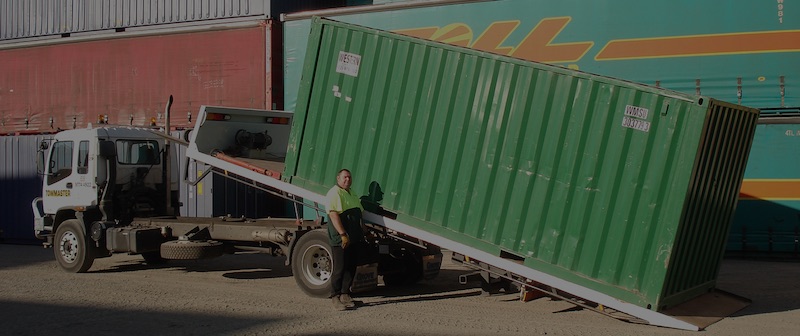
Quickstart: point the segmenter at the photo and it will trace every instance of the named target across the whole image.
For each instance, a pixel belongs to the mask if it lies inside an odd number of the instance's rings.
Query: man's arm
[[[341,220],[340,215],[338,212],[334,211],[329,211],[328,214],[334,227],[339,234],[341,235],[345,235],[346,231]]]
[[[349,239],[345,229],[342,223],[339,213],[335,211],[329,211],[329,216],[331,219],[332,224],[341,237],[341,247],[344,249],[348,247],[349,243]]]

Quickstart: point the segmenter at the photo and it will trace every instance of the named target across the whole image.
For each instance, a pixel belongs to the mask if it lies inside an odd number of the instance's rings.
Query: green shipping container
[[[512,257],[524,266],[648,310],[662,311],[714,289],[759,111],[701,96],[696,96],[625,81],[323,19],[314,18],[284,174],[286,181],[323,195],[334,183],[337,170],[348,167],[354,175],[353,191],[370,197],[396,216],[396,220],[436,237],[443,237],[498,257]]]

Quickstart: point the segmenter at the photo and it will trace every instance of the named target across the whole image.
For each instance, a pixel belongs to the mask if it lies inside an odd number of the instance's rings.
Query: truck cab
[[[165,139],[149,129],[117,126],[95,127],[90,126],[86,128],[62,131],[41,143],[39,159],[40,172],[44,175],[41,197],[34,200],[32,206],[35,214],[34,229],[36,236],[46,241],[45,245],[53,246],[59,261],[66,270],[83,271],[90,266],[93,258],[111,255],[104,241],[104,230],[111,227],[129,224],[136,217],[150,217],[169,214],[166,198],[166,181],[173,181],[165,176],[164,155]],[[176,183],[170,189],[172,193],[178,187]]]
[[[162,175],[163,171],[161,153],[164,141],[147,130],[131,128],[105,127],[70,130],[56,134],[51,145],[44,145],[50,149],[46,153],[45,181],[43,185],[43,209],[45,214],[56,214],[60,211],[71,211],[77,208],[89,208],[98,207],[104,194],[111,192],[120,201],[124,201],[133,207],[124,210],[121,205],[116,206],[119,214],[130,213],[156,212],[157,207],[163,209],[163,204],[158,204],[153,197],[159,189],[163,190]],[[100,155],[101,142],[113,143],[114,153]],[[114,179],[113,183],[108,182],[111,174]]]

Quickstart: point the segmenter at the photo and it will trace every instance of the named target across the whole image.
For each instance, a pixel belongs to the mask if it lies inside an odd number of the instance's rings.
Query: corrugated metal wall
[[[380,185],[383,206],[405,223],[497,255],[502,251],[519,256],[527,266],[653,310],[676,301],[665,301],[665,292],[673,299],[713,288],[758,111],[734,107],[709,99],[541,64],[425,41],[319,19],[322,24],[312,29],[312,42],[303,77],[285,172],[295,184],[323,194],[334,184],[335,172],[344,167],[353,170],[355,192],[364,195],[373,191],[372,184]],[[664,291],[668,270],[680,284]],[[681,269],[703,272],[700,278]]]
[[[745,169],[745,160],[731,160],[750,151],[756,126],[758,115],[740,113],[737,107],[721,101],[710,106],[702,140],[694,166],[693,179],[687,196],[681,225],[677,233],[676,244],[669,261],[672,265],[667,275],[662,301],[666,305],[682,302],[694,295],[704,292],[706,288],[715,284],[719,270],[719,264],[723,256],[732,218],[738,199],[738,192]],[[721,183],[724,181],[738,181],[738,183]]]
[[[66,36],[70,34],[97,31],[189,23],[207,24],[211,21],[225,19],[261,19],[278,18],[279,14],[310,10],[370,4],[371,1],[359,0],[185,0],[24,0],[0,0],[0,41],[56,35]]]
[[[48,45],[32,48],[0,50],[0,127],[0,132],[11,133],[18,131],[50,131],[85,127],[87,123],[96,123],[99,114],[107,115],[111,124],[149,126],[150,119],[156,117],[158,125],[163,125],[163,109],[169,95],[174,95],[172,127],[191,126],[199,108],[203,104],[258,108],[270,108],[278,102],[273,101],[272,87],[281,87],[281,75],[273,75],[273,70],[280,67],[272,64],[271,47],[280,48],[280,43],[273,40],[273,20],[253,21],[251,27],[118,39],[108,39],[76,43]]]
[[[219,19],[250,17],[267,18],[270,9],[269,1],[261,0],[169,0],[165,1],[147,0],[28,0],[24,1],[14,0],[0,0],[0,40],[52,35],[57,35],[100,30]]]
[[[23,136],[6,136],[0,137],[0,155],[3,159],[0,165],[0,203],[0,232],[0,242],[34,244],[40,242],[34,237],[33,222],[33,213],[31,207],[32,200],[36,197],[41,196],[42,188],[42,179],[37,173],[37,150],[42,139],[47,136],[41,135],[25,135]]]

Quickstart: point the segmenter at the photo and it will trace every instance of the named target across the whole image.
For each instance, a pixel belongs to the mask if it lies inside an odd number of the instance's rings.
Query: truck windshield
[[[116,142],[118,163],[123,164],[150,165],[158,164],[160,163],[158,142],[151,140],[117,140]]]
[[[48,185],[51,185],[66,178],[72,174],[73,150],[74,145],[72,141],[60,141],[53,144],[52,151],[50,158],[48,174]]]

